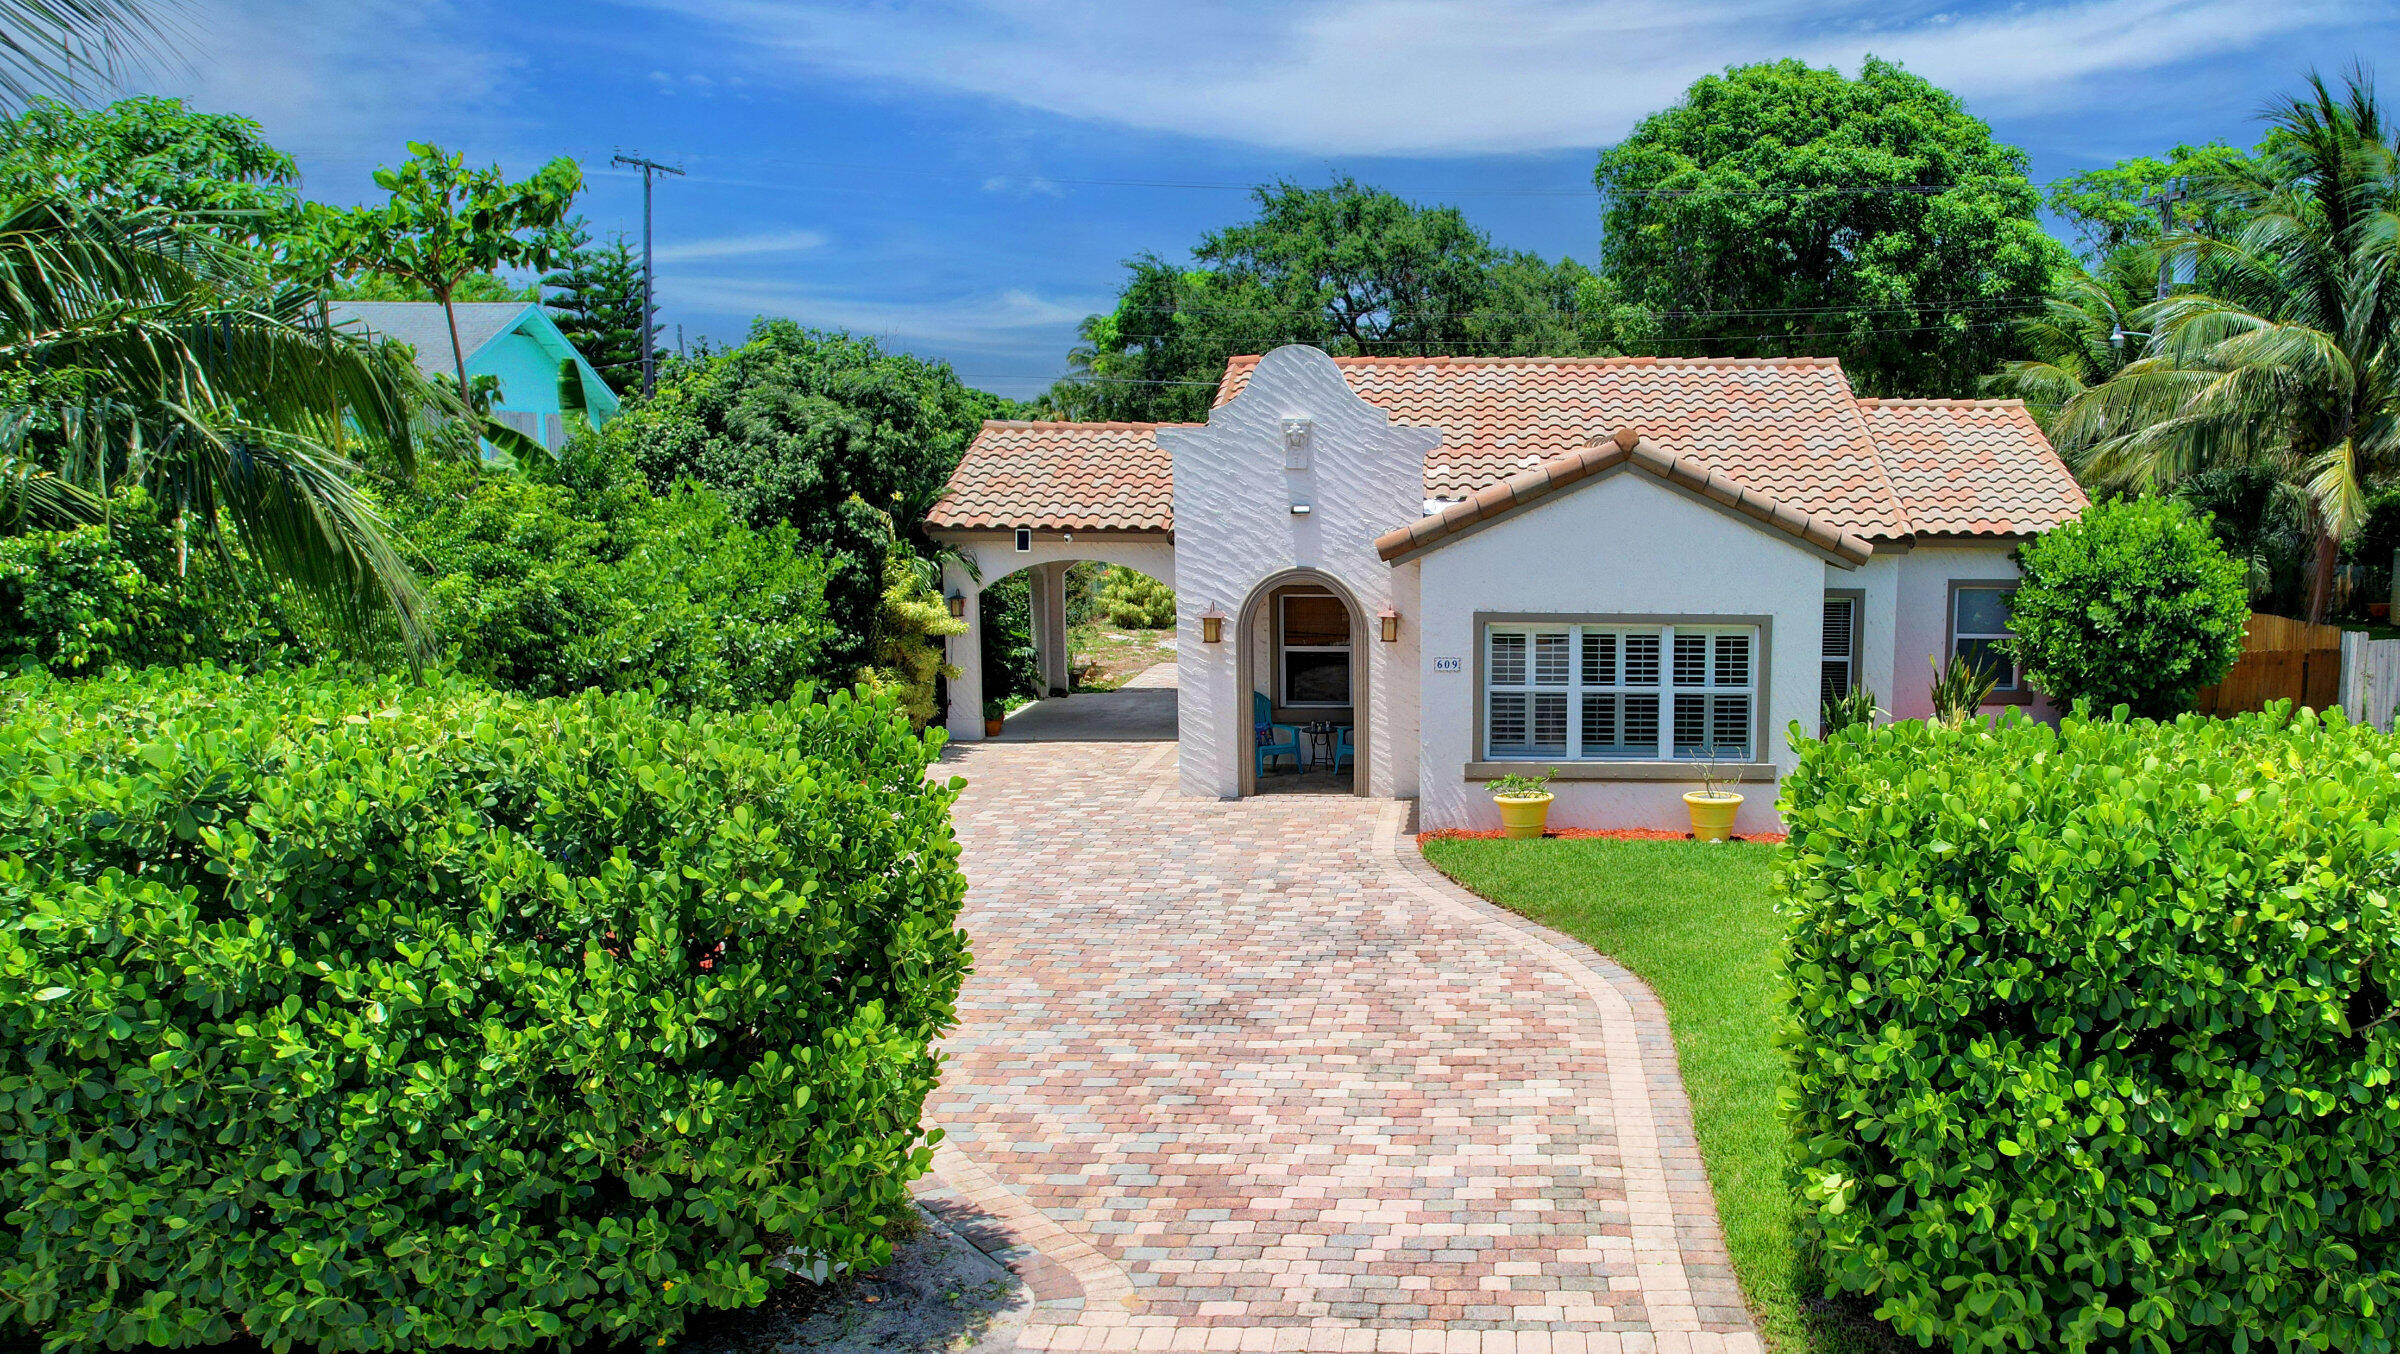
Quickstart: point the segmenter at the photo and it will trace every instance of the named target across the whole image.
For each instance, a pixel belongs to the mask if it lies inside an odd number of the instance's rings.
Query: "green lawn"
[[[1737,843],[1710,845],[1682,841],[1434,839],[1424,846],[1428,860],[1469,890],[1590,945],[1641,975],[1667,1007],[1700,1142],[1737,1272],[1772,1349],[1785,1353],[1844,1354],[1906,1347],[1854,1308],[1807,1301],[1818,1291],[1796,1254],[1792,1196],[1783,1173],[1785,1132],[1777,1101],[1783,1056],[1773,1040],[1787,1000],[1778,954],[1781,930],[1769,896],[1773,846]]]

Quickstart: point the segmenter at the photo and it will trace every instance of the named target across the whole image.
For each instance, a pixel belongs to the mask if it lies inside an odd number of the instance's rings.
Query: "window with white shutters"
[[[1485,627],[1483,752],[1491,760],[1707,759],[1746,761],[1756,757],[1758,631],[1753,626],[1494,623]]]

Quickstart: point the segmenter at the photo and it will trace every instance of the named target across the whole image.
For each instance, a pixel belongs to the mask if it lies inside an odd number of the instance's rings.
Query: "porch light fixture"
[[[1398,641],[1400,614],[1387,606],[1378,613],[1381,641],[1388,643]]]
[[[1287,470],[1306,470],[1309,466],[1309,446],[1314,421],[1307,417],[1286,417],[1281,420]]]
[[[966,600],[961,592],[954,591],[946,596],[946,603],[949,615],[955,619],[963,619],[966,607]]]
[[[1204,643],[1215,644],[1222,641],[1225,616],[1213,605],[1201,615],[1202,637]]]

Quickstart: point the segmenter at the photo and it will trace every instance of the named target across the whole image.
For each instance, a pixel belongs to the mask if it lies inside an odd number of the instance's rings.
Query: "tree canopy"
[[[235,115],[191,111],[178,99],[135,95],[94,110],[38,98],[21,115],[0,122],[0,198],[15,200],[57,192],[118,213],[149,208],[231,239],[263,242],[285,229],[298,209],[296,161],[266,141],[259,123]]]
[[[759,322],[741,347],[668,366],[653,398],[629,409],[605,428],[604,437],[627,450],[659,493],[688,478],[720,491],[753,528],[787,523],[834,565],[826,590],[845,649],[836,656],[849,669],[869,664],[875,647],[888,552],[918,528],[990,407],[989,397],[962,384],[947,365],[884,351],[874,340],[774,320]]]
[[[1322,189],[1285,182],[1255,190],[1256,216],[1203,238],[1186,266],[1147,253],[1134,259],[1114,311],[1085,320],[1071,373],[1046,400],[1056,410],[1077,418],[1159,420],[1203,417],[1227,358],[1297,341],[1338,354],[1561,353],[1611,351],[1621,332],[1641,332],[1640,317],[1621,313],[1613,293],[1583,265],[1500,248],[1452,206],[1423,207],[1345,177]]]
[[[2026,176],[2026,154],[1997,140],[1955,97],[1891,62],[1869,58],[1855,79],[1793,60],[1730,69],[1697,81],[1681,102],[1652,116],[1599,158],[1594,178],[1605,199],[1602,270],[1623,289],[1623,299],[1659,313],[1658,351],[1671,355],[1837,355],[1863,394],[1929,396],[1964,395],[2013,348],[2010,322],[2039,305],[2067,254],[2038,224],[2039,195]]]
[[[623,394],[640,387],[644,321],[641,264],[623,232],[615,233],[606,245],[595,245],[580,218],[565,225],[558,269],[542,278],[542,286],[550,290],[546,303],[559,328],[614,391]],[[663,361],[665,351],[657,345],[658,327],[652,326],[648,335],[653,355]]]

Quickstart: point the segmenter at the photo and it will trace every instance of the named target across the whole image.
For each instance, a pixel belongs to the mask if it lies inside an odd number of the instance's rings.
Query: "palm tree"
[[[22,108],[39,94],[69,92],[95,77],[112,78],[131,62],[154,55],[175,27],[175,13],[186,7],[171,0],[0,0],[0,104]]]
[[[2022,399],[2047,430],[2067,403],[2113,377],[2140,354],[2149,336],[2136,328],[2136,315],[2149,298],[2154,264],[2135,250],[2123,250],[2102,258],[2096,271],[2078,269],[2055,284],[2041,311],[2016,323],[2015,329],[2030,358],[2010,361],[1981,383],[1988,392]]]
[[[2196,187],[2243,213],[2248,223],[2229,241],[2187,234],[2166,243],[2201,268],[2209,289],[2171,296],[2144,308],[2137,317],[2152,334],[2148,350],[2114,378],[2069,399],[2053,432],[2089,481],[2132,487],[2166,484],[2209,469],[2239,464],[2266,467],[2304,496],[2314,545],[2308,616],[2321,621],[2328,610],[2339,548],[2364,523],[2370,487],[2400,471],[2400,178],[2400,148],[2364,73],[2356,73],[2340,94],[2312,75],[2309,93],[2271,111],[2273,131],[2255,172],[2219,176]]]
[[[157,215],[113,216],[64,199],[44,198],[0,205],[0,406],[0,505],[23,519],[92,517],[115,489],[138,484],[169,510],[184,544],[225,549],[234,541],[263,567],[360,633],[391,616],[414,653],[423,648],[422,601],[374,506],[353,486],[350,447],[378,450],[412,469],[418,411],[447,404],[391,352],[320,324],[313,295],[273,286],[260,255]]]

